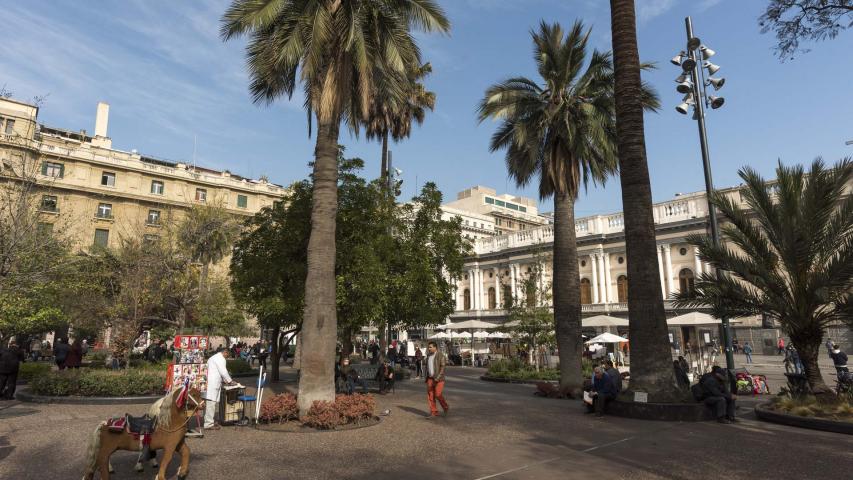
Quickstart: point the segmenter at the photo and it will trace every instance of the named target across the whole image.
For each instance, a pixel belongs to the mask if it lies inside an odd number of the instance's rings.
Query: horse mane
[[[182,389],[176,389],[168,393],[162,398],[155,403],[155,407],[159,402],[159,412],[157,415],[157,425],[161,427],[169,428],[171,423],[172,415],[172,409],[175,402],[175,399],[178,393]]]

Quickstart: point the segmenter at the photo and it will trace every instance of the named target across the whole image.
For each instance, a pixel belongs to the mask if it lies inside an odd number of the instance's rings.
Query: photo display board
[[[179,355],[176,363],[170,363],[167,375],[167,390],[173,386],[180,387],[188,377],[190,381],[189,386],[203,392],[207,390],[207,365],[204,353],[210,344],[207,336],[197,335],[177,335],[174,340],[174,345]]]

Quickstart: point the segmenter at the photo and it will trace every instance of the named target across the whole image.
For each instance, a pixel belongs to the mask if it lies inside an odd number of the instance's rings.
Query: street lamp
[[[706,187],[712,241],[715,246],[720,245],[718,225],[715,209],[710,197],[714,191],[705,123],[705,109],[709,108],[714,110],[723,106],[725,101],[723,97],[708,94],[708,87],[712,86],[715,92],[721,89],[725,83],[725,78],[710,77],[722,68],[708,60],[717,53],[701,43],[700,39],[694,36],[691,17],[687,17],[685,21],[687,38],[686,50],[680,53],[670,61],[682,68],[682,75],[677,79],[678,85],[676,89],[679,93],[688,93],[676,107],[676,111],[686,115],[691,107],[693,108],[693,119],[697,120]],[[725,347],[727,369],[734,370],[734,362],[730,322],[727,317],[722,317],[723,339]],[[717,268],[716,273],[717,278],[721,278],[722,272]],[[706,79],[705,70],[709,73]]]

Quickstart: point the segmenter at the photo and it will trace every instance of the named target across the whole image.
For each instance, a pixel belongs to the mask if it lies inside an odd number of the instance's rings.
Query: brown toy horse
[[[151,452],[162,449],[163,455],[156,480],[166,480],[166,471],[173,456],[177,451],[182,457],[177,479],[183,480],[187,477],[189,469],[190,451],[185,441],[188,421],[203,405],[204,401],[198,389],[190,389],[182,405],[178,404],[182,389],[175,389],[156,403],[159,407],[156,417],[155,428],[150,441]],[[138,451],[142,449],[139,439],[129,432],[125,431],[117,433],[111,431],[106,427],[106,422],[102,422],[93,433],[87,454],[87,465],[83,480],[93,480],[95,471],[99,471],[101,480],[107,480],[112,470],[109,460],[115,450]]]

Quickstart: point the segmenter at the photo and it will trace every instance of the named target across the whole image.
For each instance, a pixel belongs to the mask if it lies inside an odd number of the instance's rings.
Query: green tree
[[[842,306],[849,305],[853,284],[853,195],[845,191],[853,179],[853,164],[849,159],[838,162],[833,169],[826,169],[819,158],[806,174],[802,166],[786,167],[780,164],[776,169],[777,182],[769,185],[753,168],[745,167],[738,172],[746,185],[738,192],[748,208],[743,210],[733,198],[716,191],[711,200],[728,221],[721,228],[724,244],[716,248],[707,236],[692,236],[687,240],[698,247],[701,258],[726,273],[719,279],[707,272],[697,281],[695,298],[681,292],[677,303],[687,306],[710,305],[715,315],[731,317],[765,314],[777,319],[799,352],[811,388],[817,393],[830,392],[821,375],[818,360],[824,331],[828,325],[850,318],[850,312]]]
[[[314,115],[318,125],[313,172],[312,232],[309,238],[305,312],[302,327],[302,363],[298,394],[300,411],[305,412],[315,400],[331,401],[334,397],[334,377],[333,362],[337,330],[335,262],[335,227],[337,200],[337,165],[340,123],[345,120],[356,132],[367,117],[372,95],[376,94],[373,80],[375,68],[401,73],[422,62],[412,32],[413,28],[429,31],[449,31],[449,23],[442,10],[433,0],[402,0],[391,2],[380,0],[308,0],[296,2],[285,0],[234,0],[223,16],[222,37],[228,39],[247,34],[251,36],[247,50],[248,66],[252,80],[250,88],[256,102],[268,103],[283,95],[291,96],[298,81],[302,83],[309,123]],[[393,98],[401,98],[401,91],[381,92]]]
[[[643,87],[637,42],[635,6],[633,0],[610,0],[612,42],[614,65],[614,84],[617,144],[623,207],[628,279],[628,306],[630,315],[631,363],[630,390],[648,392],[650,401],[672,401],[681,397],[673,372],[669,340],[657,261],[655,227],[652,208],[652,198],[645,144],[643,110]]]
[[[193,326],[200,328],[211,336],[224,336],[227,342],[230,337],[236,337],[245,335],[250,332],[243,311],[236,306],[231,293],[227,279],[219,276],[212,276],[206,289],[201,294],[198,304],[197,318]]]
[[[542,281],[545,265],[548,260],[541,253],[537,252],[534,257],[533,267],[530,274],[522,279],[519,285],[519,290],[524,294],[520,296],[512,296],[508,310],[509,321],[507,330],[519,341],[520,346],[527,349],[528,355],[528,362],[534,365],[538,372],[540,368],[542,358],[537,351],[542,346],[553,345],[556,339],[554,331],[554,316],[549,306],[551,299],[551,285],[545,285]]]
[[[811,41],[822,41],[828,39],[833,39],[846,29],[853,25],[853,0],[770,0],[765,11],[759,18],[759,24],[763,34],[774,30],[777,41],[776,51],[780,59],[793,58],[795,53],[809,51],[800,47],[800,42],[804,40]]]
[[[495,151],[505,149],[508,173],[522,187],[538,177],[540,199],[554,197],[553,291],[554,313],[561,368],[560,389],[577,396],[583,384],[581,357],[582,352],[580,295],[574,210],[581,183],[602,183],[617,170],[614,117],[613,80],[610,54],[594,50],[586,67],[587,45],[591,29],[585,31],[582,23],[578,20],[567,33],[559,24],[540,23],[538,32],[531,32],[541,85],[527,78],[515,77],[489,87],[479,105],[480,121],[490,118],[501,120],[501,124],[491,139],[490,150]],[[651,108],[657,107],[658,101],[653,92],[646,88],[641,99]]]
[[[222,202],[215,202],[210,204],[193,205],[187,215],[179,225],[177,235],[180,246],[188,251],[191,260],[201,264],[199,287],[202,291],[206,289],[210,265],[218,262],[230,253],[233,244],[239,234],[239,224],[233,215],[229,213]]]

